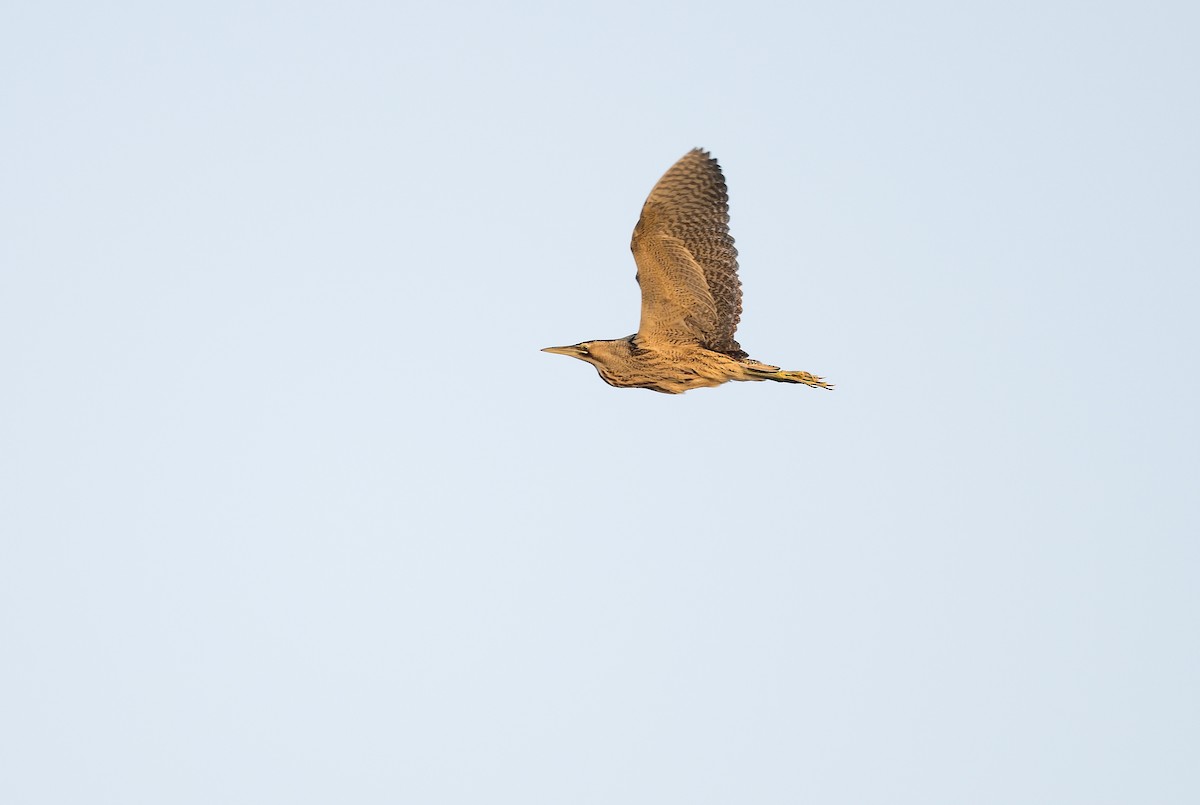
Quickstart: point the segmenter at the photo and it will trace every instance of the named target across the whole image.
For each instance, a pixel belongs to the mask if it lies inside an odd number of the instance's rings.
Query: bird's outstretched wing
[[[728,228],[728,194],[719,163],[702,149],[694,149],[673,165],[656,184],[645,203],[630,244],[637,264],[642,296],[642,308],[638,339],[647,342],[690,343],[740,358],[745,356],[734,336],[741,312],[741,288],[737,273],[737,253]]]

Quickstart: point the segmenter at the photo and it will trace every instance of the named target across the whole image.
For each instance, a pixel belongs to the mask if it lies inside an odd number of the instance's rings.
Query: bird
[[[631,248],[637,268],[636,278],[641,290],[641,315],[637,333],[620,339],[586,341],[569,346],[547,347],[541,351],[573,357],[593,365],[606,383],[618,388],[643,388],[672,395],[734,381],[774,381],[827,389],[834,388],[821,377],[802,371],[788,371],[751,359],[734,337],[742,311],[742,291],[738,274],[737,251],[729,231],[728,191],[719,162],[707,151],[696,147],[678,160],[658,181],[646,199],[632,236]]]

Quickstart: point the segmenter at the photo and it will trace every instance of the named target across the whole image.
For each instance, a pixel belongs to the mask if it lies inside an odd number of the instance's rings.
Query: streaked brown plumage
[[[716,386],[729,381],[771,380],[831,389],[822,379],[806,372],[790,372],[750,359],[734,338],[742,309],[736,250],[728,228],[728,194],[720,166],[707,152],[695,148],[673,165],[651,190],[633,234],[632,246],[642,298],[639,332],[626,338],[584,342],[572,346],[547,348],[543,351],[575,357],[595,365],[602,379],[613,386],[646,388],[665,393],[681,393],[693,388]]]

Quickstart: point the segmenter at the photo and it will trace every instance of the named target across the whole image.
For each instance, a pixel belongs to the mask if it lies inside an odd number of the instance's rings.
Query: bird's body
[[[672,166],[651,191],[633,234],[631,246],[637,266],[642,298],[641,320],[637,334],[620,339],[583,342],[569,347],[551,347],[543,351],[575,357],[595,365],[602,379],[613,386],[644,388],[675,394],[694,388],[717,386],[729,381],[772,380],[831,389],[822,379],[806,372],[786,372],[749,358],[734,338],[742,309],[736,250],[728,229],[728,196],[720,165],[707,152],[695,148]]]

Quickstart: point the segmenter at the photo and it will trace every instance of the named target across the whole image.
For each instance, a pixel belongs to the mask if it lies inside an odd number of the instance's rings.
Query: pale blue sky
[[[1199,371],[1200,15],[1193,3],[219,3],[6,3],[0,10],[0,495],[0,801],[7,803],[521,803],[1188,805],[1200,801]],[[633,332],[639,312],[628,239],[646,192],[692,146],[708,147],[725,166],[747,301],[740,341],[756,358],[829,377],[837,391],[739,383],[676,397],[606,387],[591,368],[537,349]]]

